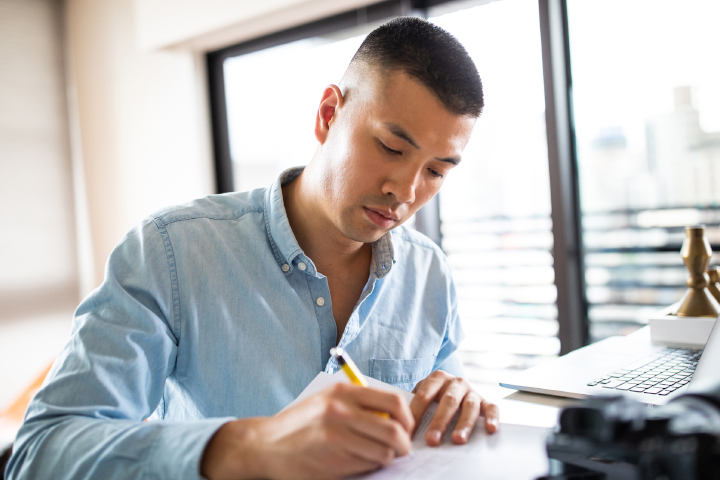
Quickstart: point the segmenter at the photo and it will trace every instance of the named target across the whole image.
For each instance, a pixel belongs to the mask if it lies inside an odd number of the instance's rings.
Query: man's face
[[[475,119],[469,116],[459,116],[449,112],[429,89],[403,72],[386,75],[375,74],[358,89],[347,88],[345,99],[340,102],[328,124],[326,138],[321,138],[323,169],[323,209],[328,218],[343,235],[355,241],[367,243],[374,242],[390,230],[402,224],[437,193],[448,174],[460,161],[461,154],[470,137]]]

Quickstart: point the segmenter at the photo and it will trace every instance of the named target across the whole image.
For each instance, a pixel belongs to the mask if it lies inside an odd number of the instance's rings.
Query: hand
[[[452,440],[455,444],[462,444],[466,443],[479,416],[484,416],[485,429],[489,433],[495,433],[499,426],[499,411],[497,406],[485,400],[463,379],[439,370],[432,373],[425,379],[419,382],[413,391],[415,396],[410,405],[417,426],[430,403],[437,400],[439,405],[429,426],[425,439],[427,444],[431,446],[439,445],[450,421],[458,410],[462,410],[451,436]]]
[[[410,434],[414,427],[413,416],[405,400],[396,394],[349,384],[337,384],[272,417],[242,419],[224,424],[209,442],[201,460],[201,474],[211,480],[254,478],[281,479],[285,478],[332,479],[369,471],[388,465],[396,457],[407,454],[411,446]],[[373,412],[388,412],[391,418],[384,418]]]

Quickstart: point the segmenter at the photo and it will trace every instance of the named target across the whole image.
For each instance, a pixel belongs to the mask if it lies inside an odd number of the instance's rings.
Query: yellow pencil
[[[347,353],[341,347],[335,347],[330,350],[331,356],[337,360],[338,364],[353,384],[365,387],[368,387],[368,384],[364,377]],[[390,418],[389,414],[384,412],[375,412],[384,418]]]

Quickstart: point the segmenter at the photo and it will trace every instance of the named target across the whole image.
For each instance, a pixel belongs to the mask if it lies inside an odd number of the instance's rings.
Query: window
[[[720,69],[714,60],[720,39],[717,21],[720,16],[720,3],[709,0],[667,1],[569,0],[568,11],[578,163],[591,339],[630,331],[647,322],[647,315],[677,301],[685,290],[686,270],[679,256],[685,225],[706,223],[708,236],[716,251],[720,248]]]

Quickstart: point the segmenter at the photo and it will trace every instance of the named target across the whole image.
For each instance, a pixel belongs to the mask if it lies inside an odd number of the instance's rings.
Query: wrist
[[[258,428],[265,418],[247,418],[229,422],[220,427],[205,447],[201,460],[201,475],[209,480],[247,480],[267,477],[265,471],[262,452],[258,448]]]

